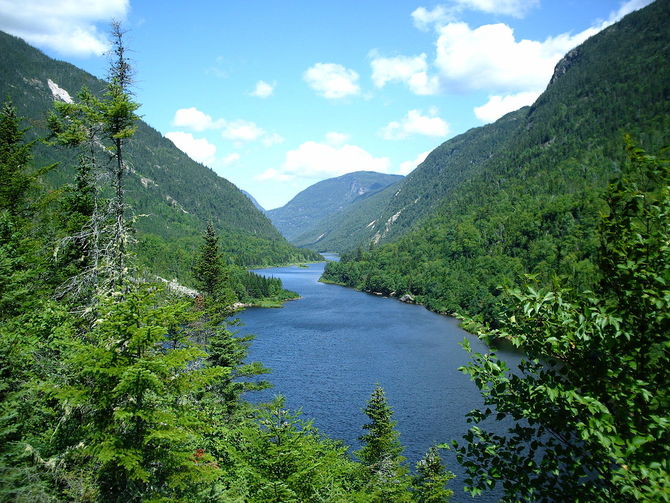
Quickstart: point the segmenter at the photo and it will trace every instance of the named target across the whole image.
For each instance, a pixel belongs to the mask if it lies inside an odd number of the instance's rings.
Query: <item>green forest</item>
[[[468,132],[444,143],[430,154],[424,163],[398,185],[398,198],[389,198],[384,212],[346,221],[380,221],[382,234],[370,229],[367,236],[339,243],[339,249],[346,252],[339,264],[329,263],[323,279],[368,291],[401,297],[407,293],[418,302],[437,312],[477,317],[494,324],[507,287],[521,286],[527,273],[545,285],[550,285],[557,279],[578,290],[592,288],[600,280],[596,261],[600,215],[607,211],[604,197],[609,181],[627,171],[629,164],[626,144],[631,142],[657,155],[670,141],[670,34],[661,20],[670,14],[669,2],[655,2],[587,40],[562,60],[546,90],[531,107],[518,110],[489,125]],[[341,235],[357,237],[356,231],[341,226]],[[392,214],[400,214],[391,227],[383,225]],[[377,195],[367,201],[370,206]]]
[[[392,226],[364,236],[342,226],[334,236],[347,253],[326,267],[324,280],[421,303],[438,312],[461,315],[468,330],[489,343],[490,351],[480,355],[463,342],[472,359],[461,369],[480,390],[485,406],[469,413],[467,434],[431,447],[413,467],[405,460],[392,408],[381,385],[370,390],[358,451],[325,436],[279,396],[267,404],[251,404],[248,394],[269,388],[263,363],[247,361],[252,337],[241,332],[233,314],[243,305],[276,305],[298,295],[284,290],[280,280],[248,272],[250,266],[316,260],[319,255],[290,245],[234,186],[183,156],[139,119],[124,32],[117,22],[111,28],[113,48],[108,83],[87,77],[1,33],[0,43],[25,59],[21,72],[42,72],[48,66],[76,82],[79,91],[73,103],[56,101],[24,84],[0,109],[0,502],[258,502],[442,503],[455,499],[453,487],[474,496],[497,487],[504,502],[670,502],[670,69],[669,2],[660,0],[588,40],[561,62],[546,92],[531,106],[442,144],[409,178],[352,206],[353,222],[369,221],[371,211],[398,213],[393,198],[421,201]],[[502,340],[525,355],[518,369],[510,369],[493,348]],[[456,481],[440,454],[451,449],[466,475]],[[195,186],[187,187],[176,165],[184,165]],[[6,81],[14,91],[21,80],[8,69]],[[0,66],[10,68],[10,51],[1,50]],[[489,430],[493,421],[506,425],[506,433]],[[326,223],[343,225],[338,215]]]

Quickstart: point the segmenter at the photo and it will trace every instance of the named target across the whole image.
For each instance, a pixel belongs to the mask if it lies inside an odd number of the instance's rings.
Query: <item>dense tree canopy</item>
[[[499,330],[486,331],[483,336],[505,338],[525,352],[527,359],[512,373],[494,354],[476,355],[466,370],[481,390],[489,409],[471,412],[470,418],[475,424],[466,437],[466,443],[459,448],[460,459],[468,471],[473,495],[498,483],[505,489],[505,501],[670,501],[670,371],[668,366],[670,339],[670,164],[629,145],[630,163],[624,175],[609,186],[606,198],[609,210],[600,226],[601,246],[598,260],[602,279],[596,291],[579,293],[562,288],[513,290],[514,302],[506,313]],[[513,420],[506,435],[493,434],[477,424],[491,416]]]

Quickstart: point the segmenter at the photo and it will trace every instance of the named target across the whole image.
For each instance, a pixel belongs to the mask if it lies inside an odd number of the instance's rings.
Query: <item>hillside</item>
[[[670,34],[664,21],[670,14],[670,1],[659,1],[624,18],[571,51],[557,66],[552,82],[532,106],[507,116],[492,125],[469,132],[442,145],[431,155],[437,164],[424,163],[399,187],[402,191],[419,179],[431,180],[427,170],[443,166],[435,185],[446,187],[431,212],[425,212],[420,224],[397,240],[366,253],[370,238],[346,246],[350,249],[362,244],[363,249],[328,267],[324,278],[366,290],[398,295],[409,293],[436,311],[478,313],[493,318],[499,285],[519,283],[522,273],[532,273],[541,281],[549,281],[557,274],[574,287],[590,287],[596,279],[594,261],[598,247],[596,225],[604,204],[601,196],[609,180],[627,168],[624,135],[629,134],[635,144],[654,154],[670,142]],[[495,138],[489,157],[468,155],[451,164],[437,155],[457,139],[465,141],[454,153],[467,151],[483,132],[502,127],[511,117],[518,123]],[[401,211],[401,204],[376,217],[382,221],[392,211]],[[435,193],[426,185],[424,199],[435,199]],[[393,237],[393,223],[383,239]],[[459,180],[447,187],[448,179]]]
[[[211,219],[222,237],[222,247],[230,259],[241,265],[264,265],[316,259],[315,255],[291,246],[278,232],[269,221],[238,188],[208,168],[192,160],[159,132],[140,120],[135,136],[128,142],[127,159],[131,172],[127,182],[128,200],[135,214],[143,215],[137,222],[137,252],[142,263],[158,274],[188,280],[192,253],[198,245],[207,221]],[[24,117],[31,128],[29,135],[34,138],[47,136],[46,118],[54,100],[75,97],[83,85],[98,93],[104,88],[104,82],[70,64],[52,59],[15,37],[0,32],[0,96],[11,99],[20,115]],[[35,147],[35,166],[58,162],[59,166],[48,173],[45,181],[51,188],[58,188],[70,180],[77,153],[73,151],[37,143]]]
[[[333,216],[347,210],[347,208],[368,198],[403,179],[402,175],[391,175],[366,171],[360,171],[321,181],[302,191],[284,206],[267,212],[268,217],[284,236],[291,241],[305,233],[314,234],[318,236],[328,232],[323,223]]]
[[[260,212],[265,214],[267,212],[266,211],[250,193],[244,190],[241,190],[242,193],[250,199],[253,204]]]
[[[368,247],[370,243],[377,244],[389,241],[409,231],[420,219],[434,210],[451,190],[478,173],[486,161],[500,151],[527,113],[527,108],[507,115],[495,123],[471,130],[447,141],[432,151],[421,165],[397,184],[364,200],[356,201],[343,211],[329,217],[319,227],[319,233],[310,229],[291,241],[295,244],[321,251],[347,252],[359,246]]]

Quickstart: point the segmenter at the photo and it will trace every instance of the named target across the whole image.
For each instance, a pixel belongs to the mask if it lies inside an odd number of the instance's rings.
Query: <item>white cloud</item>
[[[328,132],[325,136],[327,142],[331,145],[336,146],[341,145],[348,141],[350,137],[348,134],[336,132]]]
[[[516,94],[504,96],[497,96],[499,95],[490,96],[488,102],[481,106],[474,108],[475,116],[480,120],[487,123],[493,122],[509,112],[516,110],[524,106],[532,104],[536,100],[540,93],[538,92],[521,92]]]
[[[18,3],[11,0],[0,0],[0,29],[20,37],[34,45],[51,48],[63,54],[85,56],[103,54],[109,47],[109,43],[104,33],[99,33],[95,23],[107,23],[115,19],[124,19],[129,9],[129,0],[64,0],[57,2],[50,0],[23,0]]]
[[[372,79],[375,86],[380,88],[385,86],[389,82],[402,82],[408,85],[409,89],[414,93],[418,95],[431,95],[436,94],[439,90],[439,81],[437,77],[428,75],[428,64],[426,60],[427,56],[425,53],[415,57],[399,56],[386,58],[377,56],[373,51],[371,64],[372,70]]]
[[[336,146],[312,141],[308,141],[300,145],[297,149],[287,152],[284,162],[278,169],[270,168],[256,177],[257,180],[263,181],[270,180],[285,181],[297,178],[305,178],[320,179],[338,176],[351,172],[364,170],[388,173],[390,168],[390,160],[385,157],[379,158],[375,157],[361,147],[347,144]]]
[[[453,8],[449,9],[442,5],[438,5],[430,11],[423,7],[420,7],[411,13],[415,26],[422,31],[426,31],[434,24],[441,25],[454,20],[455,11]]]
[[[233,121],[226,121],[223,126],[223,130],[221,134],[223,138],[235,141],[253,141],[258,139],[265,135],[265,131],[253,122],[240,119]]]
[[[282,136],[277,133],[271,133],[273,134],[268,134],[263,137],[262,142],[265,146],[270,147],[277,144],[283,143],[285,140]]]
[[[272,95],[276,86],[276,82],[271,84],[262,80],[261,80],[256,83],[255,89],[250,93],[253,97],[254,96],[262,98],[266,98]]]
[[[411,135],[418,134],[428,136],[445,137],[449,132],[449,126],[447,122],[437,116],[437,112],[434,108],[428,111],[428,115],[423,115],[421,111],[417,110],[410,110],[402,120],[391,122],[381,129],[380,134],[384,139],[391,140],[397,140],[406,138]]]
[[[431,11],[421,6],[411,13],[415,27],[425,32],[432,26],[439,27],[456,20],[463,11],[468,10],[480,11],[491,14],[499,14],[506,15],[518,18],[522,18],[530,9],[539,5],[539,0],[453,0],[448,7],[444,5],[437,5]]]
[[[173,119],[172,125],[185,128],[198,132],[215,129],[221,129],[221,136],[225,139],[238,142],[261,140],[264,145],[269,147],[284,141],[283,137],[277,133],[268,133],[254,122],[241,119],[230,121],[223,119],[214,120],[211,116],[193,107],[177,110]]]
[[[211,116],[208,115],[194,107],[176,110],[172,123],[174,126],[187,128],[199,132],[209,129],[216,129],[223,126],[223,121],[221,120],[214,121]]]
[[[221,163],[225,166],[229,165],[237,161],[241,158],[240,154],[236,153],[231,153],[224,157],[221,161]]]
[[[477,89],[489,89],[511,91],[517,91],[542,88],[548,82],[555,64],[561,56],[575,45],[569,40],[548,39],[545,43],[529,40],[516,40],[511,27],[501,23],[481,26],[472,30],[466,23],[449,23],[439,29],[439,36],[437,42],[437,53],[435,63],[439,70],[443,81],[453,90],[461,91]]]
[[[439,70],[442,83],[452,90],[460,91],[478,89],[484,89],[500,93],[539,92],[547,85],[556,64],[567,52],[608,26],[619,20],[626,14],[649,4],[651,0],[630,0],[611,13],[607,21],[602,21],[576,34],[565,33],[539,41],[523,39],[517,40],[511,27],[503,23],[485,25],[472,29],[465,23],[455,22],[439,27],[435,65]],[[526,9],[533,6],[534,2],[522,2],[490,0],[457,0],[463,4],[476,5],[483,10],[489,6],[497,6],[500,12],[506,11],[521,13]]]
[[[457,7],[464,10],[474,10],[492,14],[501,14],[519,18],[523,17],[528,10],[539,5],[539,0],[455,0]]]
[[[305,72],[303,77],[310,87],[323,97],[330,99],[337,99],[352,95],[356,95],[360,93],[360,88],[357,83],[359,76],[356,72],[341,65],[330,63],[317,63]]]
[[[215,162],[216,146],[211,143],[206,139],[202,138],[195,138],[191,133],[179,132],[169,132],[164,135],[169,139],[181,150],[194,160],[210,166]]]
[[[409,174],[412,171],[420,164],[424,161],[430,152],[431,151],[426,151],[419,154],[415,159],[408,161],[402,162],[398,171],[398,174],[405,175]]]

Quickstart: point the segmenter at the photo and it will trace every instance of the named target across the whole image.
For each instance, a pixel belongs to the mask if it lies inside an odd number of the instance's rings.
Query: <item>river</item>
[[[272,370],[269,379],[274,385],[273,389],[247,397],[253,401],[266,401],[276,394],[285,395],[287,407],[296,410],[301,408],[305,419],[313,419],[314,426],[332,438],[340,439],[355,450],[367,419],[362,411],[377,382],[381,385],[393,410],[405,456],[413,467],[431,445],[460,439],[467,430],[465,413],[483,404],[476,386],[458,368],[468,362],[468,355],[459,344],[467,337],[475,351],[486,352],[488,348],[460,328],[457,320],[432,313],[424,308],[334,285],[318,283],[324,263],[307,266],[265,269],[254,272],[280,278],[287,289],[298,292],[302,299],[289,302],[281,309],[250,308],[238,314],[244,325],[240,333],[256,335],[249,354],[249,361],[259,361]],[[463,479],[452,481],[456,493],[453,501],[473,501],[462,492]],[[462,473],[452,454],[442,452],[448,468],[458,474]],[[497,501],[497,495],[487,494],[475,501]],[[505,354],[505,360],[515,364],[520,358],[514,354]]]

